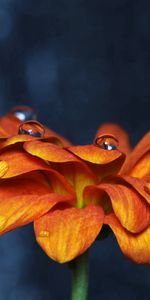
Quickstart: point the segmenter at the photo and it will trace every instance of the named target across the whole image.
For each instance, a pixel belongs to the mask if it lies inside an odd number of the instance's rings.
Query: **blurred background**
[[[101,123],[108,121],[119,123],[129,132],[133,146],[150,128],[150,0],[81,0],[71,1],[59,0],[55,1],[47,0],[0,0],[0,115],[4,114],[14,106],[23,104],[32,106],[38,114],[38,120],[70,139],[74,143],[80,144],[91,143],[97,128]],[[32,226],[27,226],[0,237],[0,300],[53,300],[70,299],[70,273],[66,265],[60,265],[50,260],[36,244]],[[132,263],[121,254],[114,237],[110,236],[107,240],[95,243],[90,252],[90,283],[89,300],[123,300],[127,299],[137,300],[149,299],[150,289],[150,266],[139,266]]]

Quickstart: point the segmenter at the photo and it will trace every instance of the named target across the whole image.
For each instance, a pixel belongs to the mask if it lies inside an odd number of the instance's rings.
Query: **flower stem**
[[[87,299],[88,289],[88,252],[86,252],[77,258],[72,262],[71,261],[72,277],[72,295],[71,300],[85,300]]]

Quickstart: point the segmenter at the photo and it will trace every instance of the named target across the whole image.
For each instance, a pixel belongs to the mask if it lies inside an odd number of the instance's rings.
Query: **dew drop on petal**
[[[0,215],[0,229],[1,231],[4,227],[7,221],[6,217],[2,215]]]
[[[119,142],[118,141],[114,136],[110,135],[105,135],[97,137],[95,141],[95,145],[105,150],[117,150],[119,145]]]
[[[45,130],[43,124],[42,126],[39,122],[31,120],[32,121],[27,121],[23,123],[19,126],[18,134],[23,135],[29,135],[34,137],[38,137],[40,138],[44,137]]]
[[[36,114],[35,113],[31,107],[27,106],[17,106],[13,108],[10,113],[14,115],[15,117],[21,121],[36,120],[37,118]]]
[[[42,237],[48,237],[49,236],[49,232],[45,230],[46,231],[42,230],[44,231],[40,231],[39,236]]]

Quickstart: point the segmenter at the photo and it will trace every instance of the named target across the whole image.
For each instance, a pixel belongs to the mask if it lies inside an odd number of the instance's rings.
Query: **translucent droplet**
[[[35,113],[31,107],[25,106],[18,106],[14,107],[11,111],[11,115],[12,114],[18,119],[21,121],[23,121],[36,120],[37,118],[36,114]]]
[[[49,236],[49,232],[45,230],[44,232],[44,230],[40,232],[39,235],[41,237],[48,237]]]
[[[97,137],[95,141],[95,145],[105,150],[114,150],[118,149],[119,142],[118,141],[114,136],[110,135],[105,135]]]
[[[22,123],[19,127],[18,134],[25,135],[29,135],[35,137],[40,137],[38,138],[44,137],[45,130],[43,126],[38,122],[36,121],[31,121],[33,120]]]
[[[4,227],[7,221],[6,217],[2,215],[0,215],[0,229],[1,231]]]

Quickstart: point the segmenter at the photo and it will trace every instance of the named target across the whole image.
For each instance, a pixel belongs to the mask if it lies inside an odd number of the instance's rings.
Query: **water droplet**
[[[105,135],[97,137],[95,141],[95,145],[105,150],[114,150],[118,149],[119,142],[118,141],[114,136],[110,135]]]
[[[1,231],[4,227],[7,221],[6,217],[2,215],[0,215],[0,229]]]
[[[49,232],[45,230],[46,231],[42,230],[44,231],[40,231],[39,236],[42,237],[48,237],[49,236]]]
[[[45,130],[43,126],[43,124],[42,126],[39,122],[35,121],[31,121],[33,120],[22,123],[19,127],[18,134],[27,135],[29,135],[34,137],[38,137],[40,138],[44,137]]]
[[[35,113],[31,107],[25,106],[18,106],[14,107],[11,111],[11,115],[12,114],[18,119],[21,121],[23,121],[36,120],[37,118],[36,114]]]

